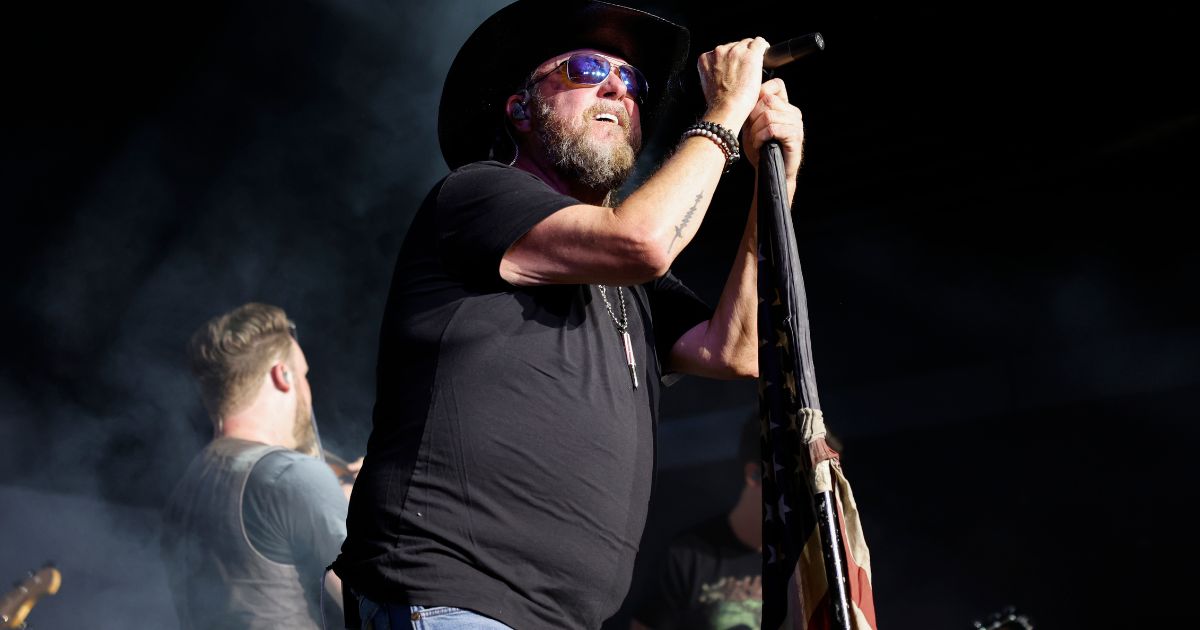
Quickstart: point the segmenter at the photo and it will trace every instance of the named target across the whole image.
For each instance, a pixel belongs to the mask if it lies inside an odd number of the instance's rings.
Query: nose
[[[613,64],[607,77],[601,84],[602,96],[619,100],[625,97],[628,91],[627,87],[621,78],[617,66]]]

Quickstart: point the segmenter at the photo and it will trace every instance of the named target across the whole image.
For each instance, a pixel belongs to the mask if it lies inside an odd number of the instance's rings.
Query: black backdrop
[[[1181,9],[1142,3],[1100,11],[1030,5],[742,2],[710,7],[667,1],[631,2],[692,27],[694,56],[724,41],[760,33],[772,41],[820,30],[829,44],[825,54],[781,72],[807,121],[807,152],[795,208],[809,294],[818,380],[830,426],[841,438],[873,551],[879,617],[883,628],[960,628],[1008,603],[1050,628],[1158,627],[1178,618],[1191,559],[1180,514],[1195,497],[1196,475],[1189,465],[1200,391],[1200,303],[1194,295],[1200,260],[1188,215],[1195,211],[1199,108],[1191,95],[1197,48]],[[205,420],[183,365],[183,343],[209,316],[251,299],[279,304],[298,322],[312,369],[316,410],[327,445],[352,456],[362,451],[369,428],[376,334],[393,261],[417,202],[446,169],[436,148],[435,113],[444,70],[470,29],[504,2],[175,2],[4,9],[3,159],[4,360],[0,367],[0,482],[100,497],[115,503],[156,506],[205,435]],[[693,456],[678,443],[662,473],[634,589],[637,595],[667,534],[717,509],[736,491],[724,449]],[[679,260],[676,272],[707,298],[715,298],[742,224],[751,175],[744,165],[726,177],[698,238]],[[685,436],[701,416],[732,428],[753,408],[754,384],[683,382],[664,399],[665,436]],[[698,88],[689,74],[677,116],[667,120],[649,148],[661,151],[700,110]]]

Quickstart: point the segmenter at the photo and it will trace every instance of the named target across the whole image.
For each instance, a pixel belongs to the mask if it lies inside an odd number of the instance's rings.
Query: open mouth
[[[617,116],[613,114],[609,113],[602,113],[595,116],[594,120],[598,121],[607,122],[615,124],[620,124]]]

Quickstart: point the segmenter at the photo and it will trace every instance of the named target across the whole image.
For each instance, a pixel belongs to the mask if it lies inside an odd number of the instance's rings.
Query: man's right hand
[[[717,46],[714,50],[701,54],[696,62],[700,80],[708,107],[704,119],[718,123],[736,132],[739,130],[759,100],[762,81],[762,70],[763,56],[769,45],[765,39],[756,37]]]
[[[341,486],[346,497],[349,501],[353,489],[353,485],[356,480],[364,461],[364,457],[361,457],[356,460],[347,463],[346,468],[348,472],[340,478]]]

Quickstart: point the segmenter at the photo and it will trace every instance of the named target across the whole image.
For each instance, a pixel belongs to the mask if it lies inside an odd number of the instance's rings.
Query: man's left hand
[[[768,140],[774,139],[780,143],[784,160],[785,175],[792,189],[802,158],[804,134],[802,114],[798,108],[788,102],[786,88],[782,79],[776,78],[762,83],[759,99],[743,127],[742,147],[743,153],[757,171],[761,148]]]

